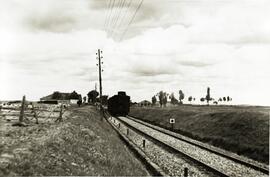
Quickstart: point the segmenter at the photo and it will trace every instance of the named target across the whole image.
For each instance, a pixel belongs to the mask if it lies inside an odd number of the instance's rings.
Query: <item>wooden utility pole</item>
[[[104,57],[101,56],[102,52],[99,48],[98,50],[97,57],[98,61],[99,73],[99,84],[100,98],[100,102],[102,105],[102,99],[101,101],[102,93],[102,78],[101,74],[103,70],[102,71],[101,64],[102,64],[104,63],[100,60]]]
[[[97,54],[98,64],[97,64],[99,68],[99,86],[100,102],[100,107],[101,117],[103,117],[103,113],[102,98],[102,76],[101,74],[103,70],[101,66],[103,63],[101,60],[103,57],[101,56],[102,52],[99,48],[98,51],[96,54]]]

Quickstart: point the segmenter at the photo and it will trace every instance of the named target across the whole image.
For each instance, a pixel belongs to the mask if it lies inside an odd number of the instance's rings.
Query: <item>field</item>
[[[129,151],[122,141],[121,141],[116,133],[105,120],[101,121],[98,113],[92,106],[85,106],[81,108],[71,108],[63,115],[63,122],[46,121],[42,121],[38,124],[32,123],[25,127],[17,127],[13,126],[2,117],[0,117],[1,124],[0,131],[0,176],[37,176],[41,175],[50,176],[109,176],[123,176],[127,175],[134,176],[144,176],[149,174],[142,165]]]
[[[160,126],[164,128],[171,129],[171,125],[169,122],[169,118],[175,118],[174,131],[190,137],[236,153],[264,163],[269,164],[269,116],[270,108],[268,107],[223,106],[202,106],[182,105],[182,106],[162,108],[158,107],[132,107],[131,110],[130,115]]]

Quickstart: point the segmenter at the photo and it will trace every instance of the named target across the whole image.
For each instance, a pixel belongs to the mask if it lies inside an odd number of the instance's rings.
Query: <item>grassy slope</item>
[[[111,127],[105,121],[101,122],[97,113],[89,107],[85,107],[73,111],[73,113],[69,116],[70,118],[61,123],[49,125],[44,133],[46,138],[41,137],[36,141],[32,141],[28,153],[17,153],[7,169],[0,169],[0,175],[17,174],[24,176],[41,175],[49,176],[48,175],[58,176],[75,175],[108,176],[122,176],[126,175],[139,176],[143,176],[148,174],[142,165],[134,157],[125,146]],[[25,136],[30,136],[26,127]]]
[[[130,115],[141,118],[147,121],[166,128],[171,128],[168,122],[170,117],[176,118],[175,131],[191,137],[237,153],[254,159],[269,164],[269,108],[261,107],[240,107],[218,106],[193,106],[183,105],[183,106],[167,108],[141,108],[135,107],[131,108]]]

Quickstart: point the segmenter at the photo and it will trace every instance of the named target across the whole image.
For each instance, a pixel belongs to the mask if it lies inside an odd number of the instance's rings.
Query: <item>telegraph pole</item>
[[[98,64],[97,64],[99,68],[99,86],[100,100],[100,108],[101,110],[99,111],[103,111],[102,108],[103,110],[102,105],[102,78],[101,74],[103,70],[101,67],[101,63],[102,64],[104,63],[100,60],[104,57],[101,56],[102,52],[99,48],[97,53],[96,53],[98,61]]]

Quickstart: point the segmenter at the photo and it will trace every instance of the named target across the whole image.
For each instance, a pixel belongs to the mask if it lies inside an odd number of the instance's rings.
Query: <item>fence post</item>
[[[63,104],[61,104],[60,108],[59,121],[60,122],[62,122],[63,108]]]
[[[20,113],[19,118],[19,122],[22,123],[23,121],[24,116],[25,102],[25,96],[24,94],[22,101]]]
[[[188,168],[186,166],[184,169],[184,177],[188,177]]]
[[[127,135],[129,135],[129,129],[127,129]]]
[[[38,124],[38,120],[37,116],[33,102],[31,102],[33,114],[34,114],[34,118],[36,119],[36,124]]]
[[[143,138],[143,148],[145,148],[145,140]]]

